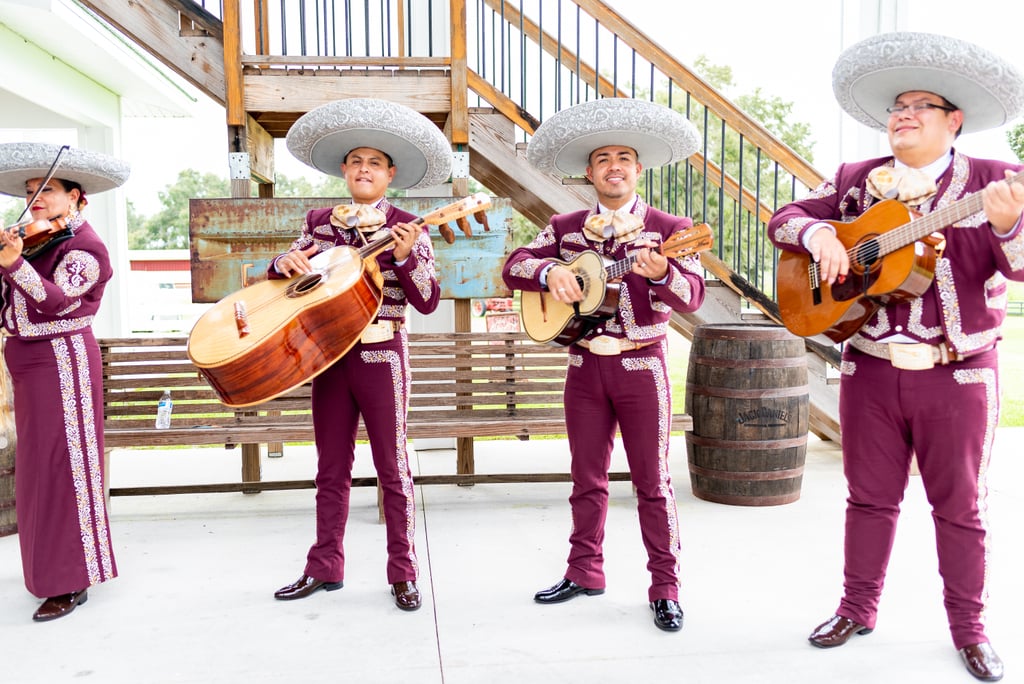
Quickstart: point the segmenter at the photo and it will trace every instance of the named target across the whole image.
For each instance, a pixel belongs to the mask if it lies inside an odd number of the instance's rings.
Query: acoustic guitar
[[[636,259],[634,254],[609,264],[607,259],[595,251],[589,250],[578,254],[568,261],[551,260],[573,271],[584,296],[582,301],[569,304],[557,301],[549,291],[521,291],[521,309],[524,330],[533,340],[565,346],[576,342],[597,324],[613,316],[618,306],[619,292],[619,279],[629,271]],[[709,249],[713,246],[713,234],[708,224],[700,224],[675,233],[659,246],[658,251],[667,258],[687,256]]]
[[[942,236],[933,234],[983,210],[980,192],[974,192],[951,204],[924,215],[916,214],[894,199],[882,201],[851,222],[824,221],[834,227],[849,256],[850,270],[843,280],[830,284],[823,282],[819,266],[806,252],[781,251],[776,272],[777,296],[783,325],[793,334],[806,337],[821,334],[836,342],[842,342],[852,336],[881,306],[910,300],[924,294],[933,281],[937,246],[945,240]],[[1008,182],[1024,181],[1024,171],[1010,178]]]
[[[395,243],[393,236],[389,233],[360,248],[343,244],[326,250],[310,258],[314,271],[289,278],[262,281],[224,297],[198,319],[190,333],[187,348],[189,356],[226,405],[236,407],[262,403],[307,382],[339,359],[354,345],[377,314],[382,301],[383,280],[375,256]],[[413,223],[440,225],[490,207],[490,198],[484,193],[477,193],[416,219]]]

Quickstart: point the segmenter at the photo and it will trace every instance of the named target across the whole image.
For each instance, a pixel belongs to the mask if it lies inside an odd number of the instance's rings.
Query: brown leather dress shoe
[[[63,617],[71,613],[78,605],[83,604],[88,600],[87,588],[83,590],[53,597],[47,598],[34,614],[33,621],[49,621]]]
[[[319,590],[332,591],[339,589],[343,587],[343,581],[333,582],[327,582],[316,579],[303,574],[299,579],[288,585],[277,590],[274,594],[275,599],[282,600],[293,600],[307,597]]]
[[[818,626],[808,638],[811,644],[820,648],[829,648],[841,646],[847,642],[853,634],[865,635],[869,634],[874,630],[845,617],[836,615]]]
[[[392,585],[392,593],[395,598],[395,603],[398,608],[407,611],[414,611],[420,608],[421,604],[421,596],[414,580],[397,582]]]
[[[960,655],[968,671],[979,680],[988,681],[997,681],[1003,678],[1004,670],[1002,661],[988,642],[970,645],[959,650]]]

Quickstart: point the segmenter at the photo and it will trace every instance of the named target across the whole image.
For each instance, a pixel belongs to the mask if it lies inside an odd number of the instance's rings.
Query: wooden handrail
[[[762,149],[808,187],[816,187],[825,177],[788,146],[747,115],[696,74],[682,65],[666,50],[646,36],[617,12],[599,0],[570,0],[594,18],[601,24],[666,75],[692,93],[709,109],[747,139]]]

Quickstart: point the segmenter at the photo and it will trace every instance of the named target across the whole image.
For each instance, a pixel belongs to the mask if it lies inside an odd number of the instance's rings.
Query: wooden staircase
[[[244,54],[240,0],[222,0],[218,16],[192,0],[154,0],[144,3],[125,3],[119,0],[82,0],[84,4],[225,109],[226,155],[243,160],[242,174],[232,174],[233,196],[246,197],[256,182],[260,197],[273,197],[274,139],[284,137],[292,123],[306,111],[326,102],[349,97],[376,97],[398,102],[423,113],[445,131],[455,150],[469,152],[469,174],[498,196],[508,197],[517,212],[542,227],[552,214],[574,210],[594,201],[588,189],[539,172],[525,161],[525,140],[542,120],[543,112],[530,112],[498,79],[467,63],[467,34],[477,26],[466,21],[466,0],[449,0],[448,13],[452,19],[450,48],[444,56],[413,56],[401,45],[397,54],[363,57],[348,55],[271,55],[267,47],[271,42],[266,22],[256,21],[256,54]],[[580,10],[643,58],[685,96],[688,104],[716,117],[784,173],[795,194],[798,187],[814,187],[822,178],[813,168],[621,16],[598,0],[571,0]],[[779,323],[778,310],[770,296],[735,268],[739,254],[726,259],[723,251],[701,257],[710,275],[708,302],[697,314],[673,317],[673,328],[690,338],[695,325],[740,320],[753,314]],[[519,14],[522,3],[499,0],[484,0],[492,22],[498,16],[584,84],[588,96],[634,96],[632,92],[592,66],[537,23]],[[716,156],[705,151],[694,155],[679,173],[692,174],[763,227],[775,206],[741,174],[715,165]],[[820,436],[839,441],[837,388],[827,369],[838,364],[838,351],[826,340],[808,340],[808,359],[811,372],[811,429]],[[453,195],[467,194],[468,177],[453,177]],[[406,25],[406,1],[392,0],[398,6],[398,26]],[[254,0],[254,12],[269,16],[267,0]]]

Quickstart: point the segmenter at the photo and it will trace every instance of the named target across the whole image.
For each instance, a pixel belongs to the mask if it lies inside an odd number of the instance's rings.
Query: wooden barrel
[[[15,453],[16,437],[13,406],[13,389],[6,365],[0,357],[0,537],[17,532],[15,504]]]
[[[693,430],[685,433],[692,490],[698,498],[718,503],[754,506],[787,504],[799,499],[809,426],[809,398],[805,347],[802,339],[775,325],[732,323],[700,325],[695,329],[689,359],[686,388],[686,410],[693,418]]]

